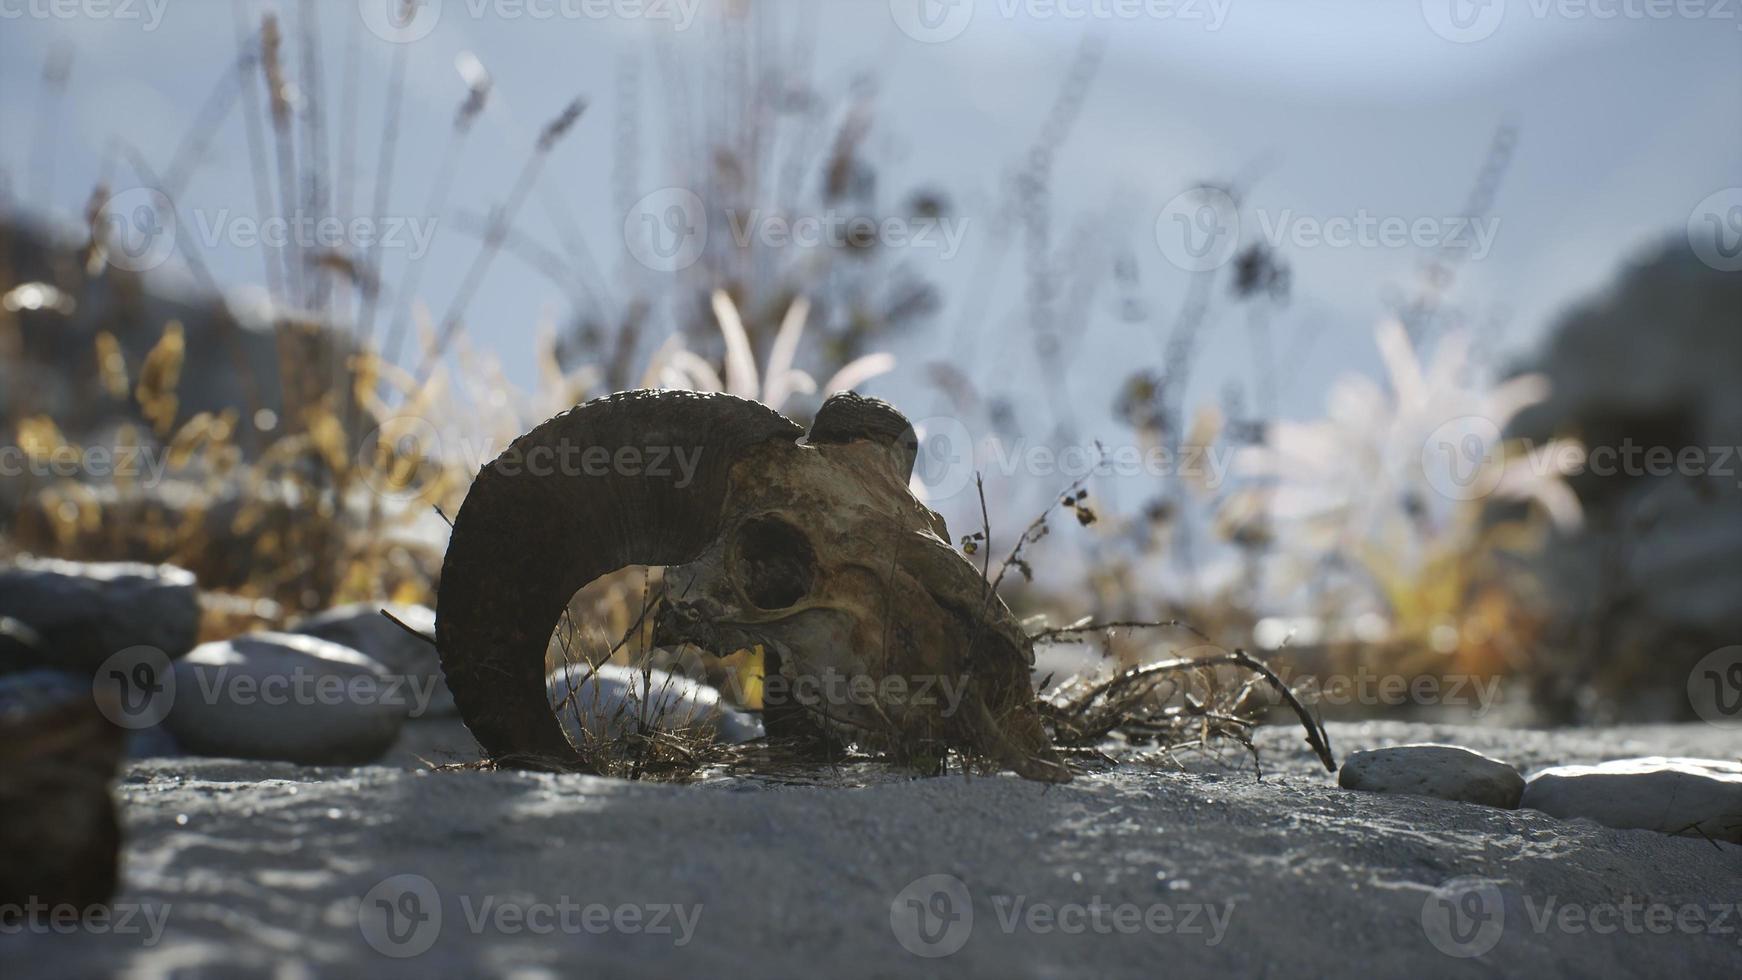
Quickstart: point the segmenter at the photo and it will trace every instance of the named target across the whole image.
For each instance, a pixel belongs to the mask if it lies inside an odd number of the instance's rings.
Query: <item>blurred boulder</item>
[[[37,635],[42,648],[54,654],[42,665],[90,676],[112,655],[132,647],[153,647],[172,659],[192,649],[197,642],[200,620],[199,592],[193,574],[179,568],[131,563],[84,563],[50,559],[25,558],[0,569],[0,616],[17,620]]]
[[[128,758],[176,757],[184,754],[170,733],[160,724],[131,727],[124,722],[138,715],[122,707],[116,699],[125,695],[112,685],[94,684],[92,678],[55,669],[35,668],[0,675],[0,715],[20,712],[31,708],[82,700],[95,702],[109,721],[119,727],[125,744],[124,754]]]
[[[398,735],[411,701],[402,679],[395,679],[383,665],[357,651],[309,636],[274,633],[258,633],[202,645],[175,663],[174,702],[165,723],[182,747],[198,755],[293,762],[305,765],[353,765],[371,762],[388,750]]]
[[[338,607],[298,621],[288,632],[316,637],[360,652],[379,662],[393,675],[404,677],[407,694],[412,702],[408,714],[413,718],[456,714],[457,710],[447,686],[433,638],[435,633],[435,612],[426,606],[397,604],[383,605],[366,603]],[[412,635],[382,614],[383,608],[401,623],[432,639],[428,641]]]
[[[1684,242],[1660,249],[1625,271],[1612,289],[1569,311],[1557,324],[1541,355],[1522,367],[1546,375],[1553,388],[1547,400],[1520,413],[1507,435],[1540,445],[1555,437],[1577,437],[1590,454],[1581,470],[1567,479],[1585,512],[1582,531],[1552,540],[1541,557],[1541,570],[1553,591],[1565,628],[1561,655],[1535,663],[1537,698],[1551,722],[1693,717],[1684,692],[1688,669],[1709,651],[1742,636],[1742,451],[1742,275],[1706,266]]]
[[[57,906],[84,911],[105,905],[117,890],[121,833],[110,787],[123,753],[123,731],[110,723],[92,696],[91,685],[72,676],[49,671],[33,671],[0,678],[0,856],[0,925],[14,926],[34,908],[49,916]]]

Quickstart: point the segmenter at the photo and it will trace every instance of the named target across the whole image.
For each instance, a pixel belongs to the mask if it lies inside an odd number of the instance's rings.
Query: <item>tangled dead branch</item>
[[[1206,657],[1184,657],[1135,666],[1098,680],[1073,678],[1041,701],[1043,715],[1060,747],[1089,747],[1115,734],[1137,741],[1169,746],[1205,745],[1217,737],[1229,738],[1247,747],[1258,758],[1249,734],[1259,721],[1248,699],[1260,685],[1267,686],[1295,712],[1306,732],[1306,741],[1329,772],[1337,768],[1326,727],[1267,664],[1238,647],[1232,651]],[[1086,623],[1040,631],[1032,639],[1065,642],[1114,629],[1182,629],[1209,643],[1209,637],[1182,621],[1171,620]],[[1252,676],[1234,688],[1220,682],[1215,671],[1222,666],[1246,671]]]

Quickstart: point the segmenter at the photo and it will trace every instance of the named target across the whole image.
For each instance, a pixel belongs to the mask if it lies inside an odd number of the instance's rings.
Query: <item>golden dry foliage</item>
[[[119,343],[110,331],[100,331],[96,339],[96,347],[99,378],[106,393],[114,400],[121,401],[127,399],[129,391],[128,375],[124,356]]]
[[[178,321],[170,321],[165,327],[162,337],[142,364],[135,397],[141,411],[159,436],[167,435],[173,426],[179,409],[178,390],[186,351],[183,327]],[[98,348],[101,358],[103,345],[99,339]]]
[[[181,417],[181,386],[187,341],[181,325],[171,320],[131,380],[116,337],[105,331],[94,338],[97,375],[105,393],[133,404],[149,428],[123,423],[101,451],[71,444],[51,417],[30,416],[17,423],[15,438],[32,462],[29,489],[5,547],[83,560],[126,560],[174,564],[193,570],[208,593],[206,637],[280,624],[301,613],[354,601],[432,602],[442,546],[399,533],[437,504],[451,506],[470,476],[426,456],[418,445],[361,437],[387,409],[376,389],[382,371],[373,357],[357,356],[339,376],[307,345],[283,344],[280,350],[305,355],[282,364],[286,388],[312,393],[288,419],[271,421],[270,441],[246,448],[243,414],[235,407]],[[432,395],[412,391],[405,403],[426,406]]]

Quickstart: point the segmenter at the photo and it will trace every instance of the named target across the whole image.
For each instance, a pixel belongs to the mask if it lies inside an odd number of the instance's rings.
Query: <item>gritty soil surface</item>
[[[870,764],[823,772],[809,785],[724,775],[686,786],[640,784],[581,776],[425,771],[390,765],[334,770],[203,758],[132,763],[118,786],[128,835],[120,913],[134,908],[134,932],[10,935],[0,942],[0,976],[81,976],[136,970],[144,974],[438,976],[888,976],[920,972],[983,976],[1735,977],[1742,974],[1742,847],[1423,798],[1344,791],[1310,756],[1293,728],[1266,730],[1262,781],[1238,750],[1223,758],[1147,756],[1054,788],[1005,777],[913,779]],[[1450,741],[1531,768],[1650,754],[1737,758],[1735,735],[1706,725],[1536,732],[1375,723],[1330,727],[1337,753],[1409,741]],[[1705,926],[1656,932],[1636,903],[1698,912]]]

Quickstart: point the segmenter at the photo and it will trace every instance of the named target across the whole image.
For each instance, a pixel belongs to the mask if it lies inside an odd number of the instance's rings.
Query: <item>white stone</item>
[[[192,649],[197,641],[200,619],[198,590],[194,574],[180,568],[132,563],[83,563],[52,559],[25,558],[0,570],[0,615],[18,620],[39,635],[43,648],[52,653],[52,661],[42,665],[89,675],[95,672],[110,655],[132,647],[149,646],[174,659]]]
[[[1596,765],[1574,765],[1549,768],[1533,775],[1526,786],[1522,806],[1563,818],[1585,818],[1610,827],[1706,836],[1718,840],[1742,843],[1742,763],[1705,759],[1660,756],[1612,761]]]
[[[199,755],[295,762],[307,765],[360,765],[378,758],[394,743],[406,715],[408,694],[381,664],[354,650],[308,636],[272,633],[258,633],[200,646],[175,663],[174,701],[165,723],[183,749]]]
[[[393,675],[404,676],[411,701],[409,716],[415,718],[456,714],[457,710],[447,686],[436,647],[408,633],[381,614],[383,607],[401,622],[432,639],[435,632],[435,612],[427,607],[419,605],[356,604],[335,608],[300,621],[291,628],[292,633],[312,636],[351,648],[379,662]]]
[[[650,671],[608,663],[597,670],[597,681],[585,665],[554,671],[547,680],[547,691],[558,719],[573,738],[578,738],[583,725],[594,738],[615,737],[637,729],[643,716],[650,719],[654,728],[671,730],[685,727],[714,728],[722,742],[735,743],[761,737],[764,733],[760,720],[723,704],[717,689],[682,676],[655,669]]]
[[[1459,746],[1438,744],[1409,744],[1354,752],[1345,759],[1339,774],[1339,784],[1345,788],[1377,792],[1411,794],[1510,809],[1517,808],[1524,789],[1524,777],[1511,765]]]

